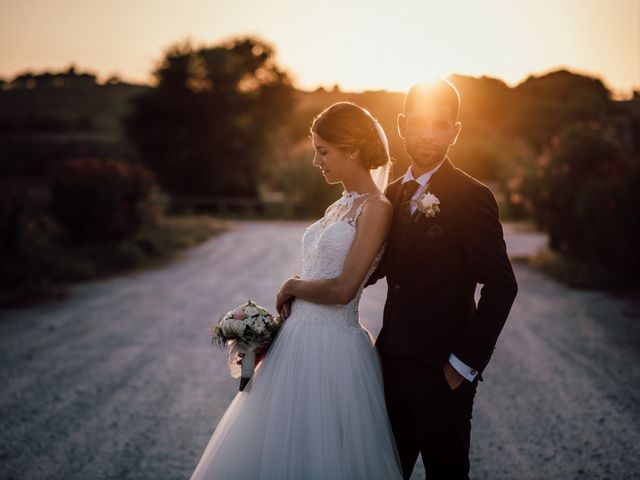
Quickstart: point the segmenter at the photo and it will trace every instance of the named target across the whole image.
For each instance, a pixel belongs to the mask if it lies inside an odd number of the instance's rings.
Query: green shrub
[[[0,185],[0,251],[5,252],[15,252],[20,250],[31,223],[34,219],[34,212],[29,198],[25,192],[14,185],[8,184]]]
[[[613,131],[596,124],[579,124],[571,127],[553,141],[531,170],[525,174],[520,185],[521,191],[529,203],[533,215],[539,226],[549,232],[551,248],[569,260],[570,265],[581,265],[602,266],[626,276],[640,268],[640,222],[638,222],[637,207],[640,203],[640,158],[620,142]],[[585,276],[602,268],[581,267]]]
[[[51,193],[51,211],[56,220],[74,239],[85,242],[114,242],[129,237],[147,221],[153,221],[156,214],[151,199],[153,188],[153,177],[147,169],[139,165],[116,160],[85,159],[62,162],[53,170]]]

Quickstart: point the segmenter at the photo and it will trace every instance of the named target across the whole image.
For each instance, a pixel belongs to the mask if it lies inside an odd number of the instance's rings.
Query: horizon
[[[628,97],[640,89],[640,3],[635,0],[615,0],[616,8],[603,8],[598,0],[566,0],[561,4],[490,0],[479,5],[469,0],[461,0],[454,5],[406,2],[390,7],[372,0],[359,0],[346,6],[335,0],[329,0],[318,9],[314,3],[289,0],[257,0],[250,5],[230,4],[216,1],[188,0],[178,10],[167,0],[140,0],[132,4],[119,0],[106,4],[90,5],[80,0],[63,0],[64,7],[34,0],[24,3],[8,3],[0,23],[0,40],[11,47],[0,60],[0,78],[9,79],[26,72],[61,71],[75,64],[77,70],[95,74],[100,83],[115,75],[125,83],[154,85],[153,72],[170,46],[189,41],[196,48],[215,45],[233,38],[253,35],[274,47],[276,63],[289,74],[296,89],[311,91],[321,88],[331,90],[336,85],[344,92],[379,91],[405,91],[416,81],[432,77],[446,77],[451,74],[499,79],[512,88],[530,77],[561,70],[600,79],[614,96]]]
[[[568,66],[558,66],[547,71],[541,72],[531,72],[525,77],[514,83],[510,83],[499,77],[488,75],[467,75],[453,72],[443,78],[449,79],[450,76],[458,76],[475,79],[485,78],[502,82],[509,88],[515,88],[531,78],[540,78],[554,73],[565,72],[595,79],[601,81],[612,94],[613,100],[627,100],[632,98],[635,93],[640,93],[640,86],[633,88],[627,92],[612,89],[605,79],[594,73],[578,71]],[[97,85],[104,85],[114,76],[101,76],[96,70],[89,68],[84,68],[73,62],[59,68],[45,68],[40,70],[28,69],[19,70],[13,76],[7,77],[0,76],[0,80],[10,81],[22,75],[31,74],[36,76],[49,73],[55,75],[67,73],[72,67],[77,75],[87,74],[95,76]],[[294,84],[291,85],[296,91],[311,93],[322,89],[328,92],[332,91],[337,86],[339,93],[352,94],[359,94],[371,92],[404,93],[402,90],[384,89],[347,90],[338,84],[328,85],[320,85],[309,87]],[[154,87],[156,83],[131,81],[116,75],[115,77],[119,84]]]

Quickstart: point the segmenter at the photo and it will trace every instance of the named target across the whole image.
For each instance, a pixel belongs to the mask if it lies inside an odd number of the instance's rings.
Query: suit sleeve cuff
[[[473,382],[478,374],[477,370],[470,367],[463,362],[452,353],[449,357],[449,362],[457,372],[461,374],[467,381]]]

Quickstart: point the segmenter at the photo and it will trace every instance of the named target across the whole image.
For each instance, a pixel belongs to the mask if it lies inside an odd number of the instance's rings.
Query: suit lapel
[[[401,201],[400,197],[401,197],[402,184],[401,181],[402,177],[389,185],[389,197],[394,207],[394,214],[397,214]]]
[[[443,209],[447,209],[445,201],[453,182],[455,169],[447,157],[441,167],[435,172],[430,181],[427,191],[436,196],[440,201],[440,212],[434,217],[427,217],[417,209],[412,218],[412,223],[406,240],[403,244],[400,256],[396,261],[402,261],[418,238],[422,237],[425,231],[438,221],[438,216],[443,214]]]
[[[388,245],[387,251],[389,255],[389,265],[393,268],[395,268],[398,250],[402,248],[402,243],[400,238],[398,238],[397,223],[401,200],[402,181],[402,177],[401,177],[387,186],[386,194],[388,198],[392,203],[394,212],[394,219],[389,237],[389,241],[390,245]]]

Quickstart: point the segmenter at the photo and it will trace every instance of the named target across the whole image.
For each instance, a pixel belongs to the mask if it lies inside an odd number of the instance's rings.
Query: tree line
[[[81,183],[91,176],[78,173],[82,166],[78,159],[87,158],[87,170],[96,173],[96,158],[112,159],[104,163],[111,188],[131,188],[131,178],[115,181],[113,158],[147,170],[161,189],[174,199],[198,197],[260,199],[275,191],[294,205],[294,215],[319,215],[338,192],[325,186],[322,178],[312,166],[308,128],[314,115],[334,101],[351,100],[370,110],[389,135],[395,177],[403,173],[409,162],[395,129],[395,120],[402,107],[403,93],[379,91],[353,93],[321,89],[311,92],[296,90],[288,73],[277,64],[273,47],[261,39],[244,37],[201,48],[183,42],[169,48],[154,72],[155,86],[130,86],[113,81],[98,86],[90,75],[67,72],[67,77],[22,75],[2,84],[0,96],[0,178],[30,177],[58,185],[55,198],[73,198],[60,193],[61,186],[83,190],[55,177],[66,170],[53,165],[73,159],[74,175],[65,174]],[[462,136],[450,154],[456,166],[493,185],[500,196],[503,215],[531,218],[550,234],[553,249],[578,265],[593,264],[627,273],[640,265],[633,246],[640,238],[632,206],[638,204],[640,151],[640,94],[623,101],[615,100],[601,79],[561,70],[538,76],[532,76],[513,88],[496,78],[453,75],[449,78],[461,92]],[[42,135],[57,134],[54,147],[42,152]],[[110,195],[122,202],[126,195]]]

